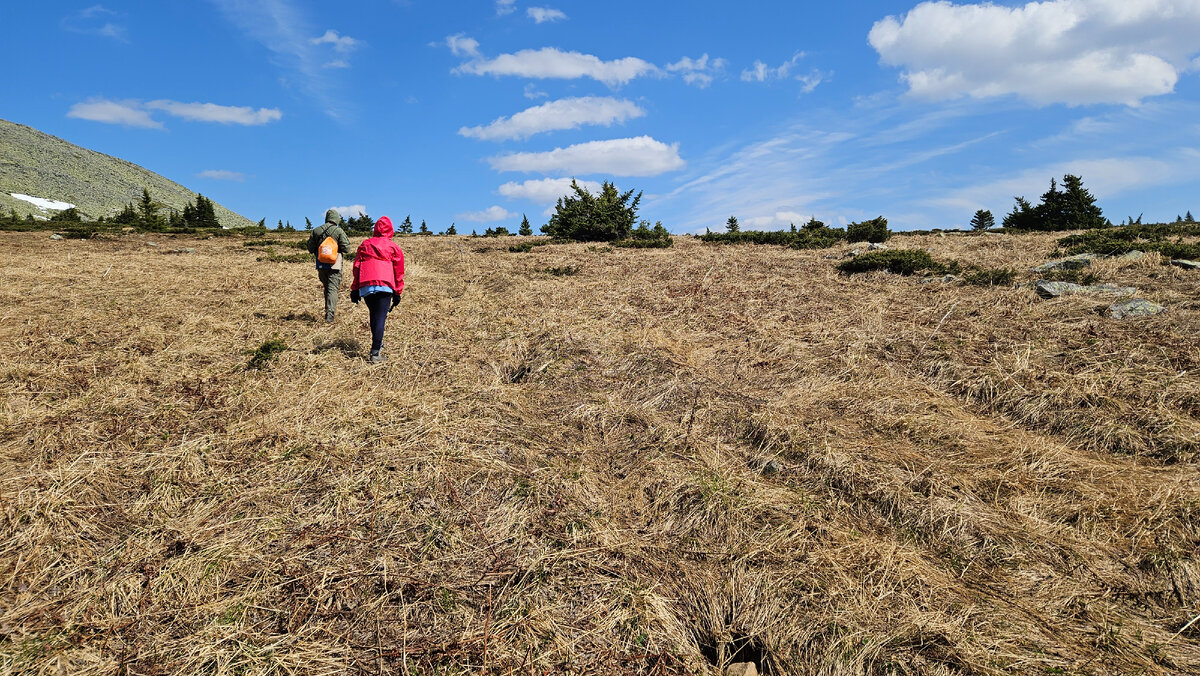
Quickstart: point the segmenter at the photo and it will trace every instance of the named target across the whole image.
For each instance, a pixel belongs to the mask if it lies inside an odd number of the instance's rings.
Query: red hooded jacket
[[[400,247],[391,241],[395,231],[389,217],[383,216],[376,222],[372,237],[363,241],[358,247],[353,266],[353,277],[352,292],[371,285],[384,285],[390,287],[397,294],[403,293],[404,284],[404,254]]]

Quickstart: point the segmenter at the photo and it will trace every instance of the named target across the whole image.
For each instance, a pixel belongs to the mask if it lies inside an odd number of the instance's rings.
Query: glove
[[[400,294],[392,293],[391,309],[393,309],[399,304],[401,296]]]
[[[355,289],[356,290],[352,290],[350,296],[352,303],[358,304],[360,300],[360,295],[359,290]]]

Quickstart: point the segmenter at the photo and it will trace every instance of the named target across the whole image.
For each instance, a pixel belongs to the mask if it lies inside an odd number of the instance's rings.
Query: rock
[[[768,460],[764,459],[754,459],[749,463],[751,468],[757,471],[764,476],[769,476],[777,474],[783,470],[782,465],[773,459]]]
[[[173,254],[191,254],[195,253],[196,249],[192,248],[182,248],[180,249],[176,249],[170,250],[164,253]]]
[[[1181,259],[1170,260],[1171,265],[1182,268],[1192,270],[1200,270],[1200,262]]]
[[[1118,257],[1118,260],[1126,261],[1137,260],[1144,258],[1146,254],[1139,250],[1134,250],[1126,253]]]
[[[847,253],[845,257],[849,258],[850,257],[855,257],[860,255],[862,250],[858,249],[853,249]]]
[[[1165,307],[1144,299],[1128,299],[1114,304],[1108,308],[1109,315],[1116,319],[1122,319],[1152,316],[1167,311]]]
[[[1103,259],[1108,257],[1095,254],[1082,254],[1048,262],[1033,268],[1032,271],[1040,273],[1055,270],[1074,270],[1089,267],[1094,261]]]
[[[880,243],[870,243],[867,250],[872,251],[886,250],[889,248],[885,245]]]
[[[160,246],[155,242],[146,242],[147,246],[156,247]]]
[[[928,284],[936,282],[947,283],[951,283],[957,281],[958,277],[951,275],[946,275],[941,277],[930,277],[920,280],[919,284]]]
[[[1081,285],[1065,282],[1038,280],[1033,285],[1039,296],[1047,299],[1076,294],[1094,294],[1123,296],[1136,294],[1137,290],[1131,287],[1120,287],[1113,285]]]
[[[742,663],[735,663],[728,666],[725,670],[725,676],[758,676],[758,671],[754,662],[744,662]]]
[[[56,233],[55,233],[51,235],[50,234],[50,239],[55,241],[64,240],[63,236]]]

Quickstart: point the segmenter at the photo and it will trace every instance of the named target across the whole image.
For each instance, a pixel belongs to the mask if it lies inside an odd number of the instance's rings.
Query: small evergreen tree
[[[399,229],[401,233],[408,234],[412,234],[413,230],[413,225],[410,216],[406,216],[405,220],[401,224]]]
[[[1194,223],[1196,222],[1193,217],[1190,211],[1191,210],[1187,211],[1184,218],[1186,223]]]
[[[306,231],[310,231],[313,229],[313,225],[308,217],[305,217],[305,229]]]
[[[76,208],[72,207],[55,214],[52,220],[62,222],[79,223],[83,220]]]
[[[573,196],[564,196],[558,200],[554,213],[547,224],[541,230],[552,237],[580,241],[611,241],[627,239],[637,219],[637,211],[642,195],[631,190],[620,194],[614,184],[606,181],[596,196],[572,180]]]
[[[881,243],[887,240],[892,234],[888,228],[886,218],[881,215],[877,218],[855,223],[850,223],[846,229],[846,238],[848,242],[857,242],[866,241],[872,243]]]
[[[727,221],[726,226],[727,232],[731,232],[731,233],[740,231],[740,225],[738,219],[734,216],[731,215]]]
[[[1091,229],[1102,228],[1107,225],[1107,221],[1103,218],[1101,209],[1095,203],[1095,197],[1083,187],[1081,178],[1074,175],[1068,174],[1063,177],[1064,190],[1059,198],[1056,215],[1060,220],[1054,223],[1057,230]]]
[[[794,223],[790,223],[790,232],[794,234],[798,232],[796,225]]]
[[[810,216],[810,220],[802,226],[804,231],[824,231],[827,227],[825,223]]]
[[[970,223],[973,230],[980,231],[984,231],[995,227],[995,220],[991,211],[980,209],[975,214]]]
[[[265,217],[264,217],[257,223],[257,227],[260,228],[264,229],[266,228],[265,221]]]
[[[452,223],[445,232],[446,235],[458,235],[454,223]]]
[[[529,220],[525,214],[523,214],[523,219],[517,234],[521,236],[531,236],[533,233],[532,227]]]
[[[426,220],[422,220],[419,230],[420,235],[430,235],[431,233],[425,221]]]
[[[1038,215],[1031,204],[1023,197],[1019,196],[1015,198],[1016,203],[1012,211],[1004,217],[1002,224],[1005,229],[1020,230],[1031,230],[1036,229]]]

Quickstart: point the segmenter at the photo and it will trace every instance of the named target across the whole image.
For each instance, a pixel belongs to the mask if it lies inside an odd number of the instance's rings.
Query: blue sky
[[[572,176],[591,185],[606,180],[645,192],[641,216],[681,233],[721,228],[730,214],[747,227],[776,228],[814,216],[836,225],[884,214],[896,229],[963,226],[980,207],[1002,217],[1018,194],[1037,199],[1054,175],[1079,173],[1111,219],[1171,220],[1188,209],[1200,215],[1200,2],[1192,0],[1051,0],[1040,3],[963,4],[867,1],[853,3],[696,1],[684,3],[471,0],[450,3],[427,0],[166,0],[154,2],[89,2],[6,3],[0,11],[8,55],[1,117],[131,161],[191,187],[254,220],[317,221],[328,206],[426,222],[437,232],[456,221],[459,232],[518,223],[523,212],[538,226]]]

